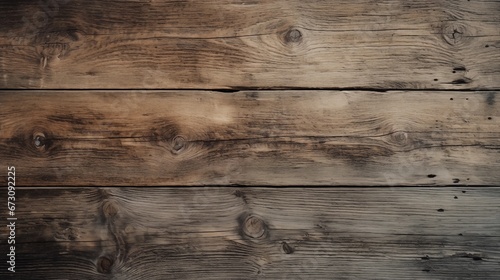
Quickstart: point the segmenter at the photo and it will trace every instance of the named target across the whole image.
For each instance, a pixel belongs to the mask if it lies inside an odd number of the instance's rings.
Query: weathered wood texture
[[[8,91],[0,94],[0,156],[3,165],[15,165],[19,185],[213,185],[221,184],[263,185],[447,185],[452,184],[497,185],[500,180],[500,109],[497,92],[403,92],[299,91],[247,91],[231,93],[188,91],[141,92],[49,91]]]
[[[287,87],[423,89],[500,89],[500,1],[420,0],[416,1],[390,0],[375,1],[327,0],[304,1],[300,0],[205,0],[191,1],[165,0],[153,1],[131,0],[124,1],[74,0],[11,1],[0,0],[0,88],[135,88],[210,88],[253,87],[264,88]]]
[[[177,279],[345,279],[500,279],[500,188],[491,187],[409,188],[208,188],[135,188],[22,189],[17,192],[18,203],[17,250],[18,258],[16,274],[9,274],[6,269],[0,269],[1,279],[73,279]],[[0,239],[6,238],[6,228],[2,227]],[[8,251],[3,241],[0,245],[0,252]]]

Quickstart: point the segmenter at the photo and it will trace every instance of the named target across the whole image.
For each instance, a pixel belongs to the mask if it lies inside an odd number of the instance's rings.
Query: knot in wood
[[[442,37],[445,42],[450,45],[455,46],[460,45],[465,43],[467,38],[469,38],[469,32],[466,26],[460,23],[454,22],[453,23],[447,24],[443,26],[442,31]]]
[[[44,133],[38,132],[33,134],[33,145],[38,149],[42,149],[46,144],[46,137]]]
[[[252,238],[259,238],[263,237],[266,231],[266,227],[264,222],[259,218],[254,216],[249,216],[245,221],[243,224],[243,232],[248,236]]]
[[[114,203],[110,201],[105,201],[102,206],[102,210],[103,214],[106,218],[111,217],[115,217],[118,212],[118,210]]]
[[[114,262],[113,261],[111,258],[104,256],[103,256],[99,258],[97,264],[97,268],[98,272],[107,274],[111,273],[112,267]]]
[[[31,130],[25,134],[19,136],[25,141],[23,143],[28,150],[33,153],[33,156],[47,156],[53,148],[53,134],[42,127],[36,127]]]
[[[391,135],[392,141],[398,145],[403,146],[404,146],[408,145],[410,141],[408,135],[408,133],[400,131],[396,131],[398,132],[395,132]]]
[[[405,132],[395,132],[393,135],[395,140],[399,142],[405,142],[408,138],[408,134]]]
[[[172,151],[174,154],[178,154],[179,153],[185,148],[187,140],[182,136],[175,136],[172,140]]]
[[[286,33],[285,38],[286,43],[297,43],[301,41],[303,36],[302,37],[302,33],[297,29],[293,28]]]

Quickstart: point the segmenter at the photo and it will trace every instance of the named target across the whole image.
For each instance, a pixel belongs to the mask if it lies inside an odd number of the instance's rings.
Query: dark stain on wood
[[[245,204],[248,204],[248,199],[246,195],[243,191],[239,190],[235,190],[233,194],[237,197],[241,198]]]
[[[483,259],[480,254],[470,253],[457,253],[452,256],[454,257],[467,258],[471,259],[475,261],[482,261]]]
[[[459,79],[452,81],[452,84],[461,85],[471,83],[472,80],[468,78],[463,78]]]
[[[468,70],[464,67],[464,66],[461,66],[453,68],[453,71],[457,71],[464,72]]]
[[[87,120],[80,118],[74,116],[76,115],[71,114],[67,114],[65,115],[51,115],[47,116],[47,120],[49,121],[58,122],[66,122],[75,125],[81,125],[92,124],[94,119],[92,118]]]
[[[496,98],[496,94],[497,93],[491,92],[487,94],[486,103],[491,106],[494,106],[496,101],[495,98]]]

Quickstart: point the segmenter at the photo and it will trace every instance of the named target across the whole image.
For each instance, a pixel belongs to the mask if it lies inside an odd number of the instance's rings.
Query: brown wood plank
[[[500,180],[500,108],[497,92],[423,92],[404,91],[384,92],[327,91],[245,91],[232,93],[189,91],[5,91],[0,94],[0,156],[2,165],[15,166],[18,174],[17,183],[21,186],[60,185],[224,185],[228,184],[261,185],[497,185]],[[0,175],[4,182],[7,172]]]
[[[403,188],[202,188],[195,188],[147,188],[17,189],[16,274],[11,274],[5,269],[0,270],[1,279],[58,279],[196,279],[201,276],[205,279],[457,279],[500,279],[500,187]],[[1,242],[0,249],[4,261],[7,249],[6,243]],[[8,233],[2,226],[0,239],[5,240]]]
[[[500,89],[500,1],[420,0],[416,1],[392,0],[373,1],[327,0],[304,1],[300,0],[211,0],[195,1],[161,0],[153,1],[131,0],[122,1],[72,0],[12,1],[0,0],[0,88],[106,88],[111,89],[168,88],[287,88],[303,87],[326,88],[441,89]]]

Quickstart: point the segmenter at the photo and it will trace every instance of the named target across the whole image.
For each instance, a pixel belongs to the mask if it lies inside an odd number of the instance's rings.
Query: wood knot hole
[[[43,149],[45,147],[46,143],[46,137],[44,133],[38,132],[33,134],[33,143],[35,147],[35,148],[39,149]]]
[[[99,258],[97,264],[97,268],[98,272],[106,274],[110,274],[111,272],[114,261],[108,257],[104,256],[103,256]]]
[[[294,253],[295,249],[286,242],[283,242],[281,248],[283,252],[283,253],[287,254],[291,254]]]
[[[255,239],[261,238],[263,237],[266,231],[266,227],[264,222],[259,218],[254,216],[249,216],[245,221],[243,225],[243,230],[245,234],[246,235],[252,238],[257,238]]]
[[[293,28],[286,33],[285,37],[285,41],[288,43],[297,43],[301,41],[303,36],[300,30]]]

